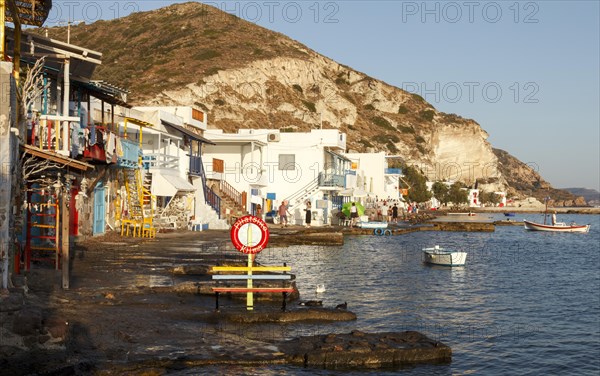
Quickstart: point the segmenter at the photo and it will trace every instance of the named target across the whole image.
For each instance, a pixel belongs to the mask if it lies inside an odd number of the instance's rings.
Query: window
[[[204,113],[196,109],[192,109],[192,118],[201,122],[204,122]]]
[[[295,155],[293,154],[280,154],[279,156],[279,160],[278,162],[279,170],[295,170]]]

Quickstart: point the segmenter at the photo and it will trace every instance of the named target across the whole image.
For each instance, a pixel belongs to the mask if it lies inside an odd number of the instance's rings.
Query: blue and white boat
[[[426,263],[443,266],[464,266],[466,262],[467,254],[466,252],[457,251],[444,249],[437,245],[432,248],[423,248],[424,255],[424,262]]]
[[[385,229],[389,226],[387,222],[370,221],[364,222],[362,221],[357,223],[357,227],[365,228],[366,229]]]

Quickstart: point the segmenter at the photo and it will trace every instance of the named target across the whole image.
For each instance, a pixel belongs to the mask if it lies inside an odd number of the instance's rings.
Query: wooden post
[[[64,189],[61,198],[61,232],[60,237],[61,241],[62,275],[62,285],[63,289],[69,289],[69,271],[70,267],[69,252],[70,254],[69,245],[69,227],[70,215],[69,210],[67,207],[67,203],[69,199],[69,194],[71,194]]]
[[[253,293],[248,291],[247,296],[247,310],[251,311],[252,309],[253,311]],[[247,273],[249,277],[250,276],[252,275],[253,259],[254,258],[252,254],[248,254],[248,267],[249,269]],[[253,282],[251,278],[248,278],[247,283],[247,288],[253,288]],[[247,231],[251,232],[251,229]]]
[[[6,5],[5,0],[0,0],[0,61],[5,61],[5,25],[6,15],[5,17],[6,11],[5,13]]]

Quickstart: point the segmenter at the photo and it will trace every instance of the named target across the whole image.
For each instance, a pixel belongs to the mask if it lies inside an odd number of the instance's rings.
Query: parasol
[[[348,202],[343,204],[342,208],[342,212],[347,216],[345,217],[350,217],[350,209],[352,205],[352,202]],[[357,208],[358,215],[361,216],[364,214],[365,210],[364,206],[360,203],[359,202],[355,202],[355,204]]]

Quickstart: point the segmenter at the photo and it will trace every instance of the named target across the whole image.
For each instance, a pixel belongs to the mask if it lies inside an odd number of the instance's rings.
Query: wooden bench
[[[247,310],[253,310],[253,293],[282,293],[283,299],[282,306],[282,310],[285,311],[286,307],[287,294],[292,293],[296,290],[293,286],[281,287],[256,287],[251,284],[254,280],[272,281],[276,280],[285,281],[289,281],[293,278],[291,274],[286,274],[286,272],[291,271],[291,267],[285,265],[283,266],[254,266],[250,267],[246,266],[215,266],[211,269],[213,273],[226,272],[247,272],[248,274],[213,274],[212,279],[218,281],[247,281],[247,287],[237,286],[233,287],[213,287],[211,291],[215,292],[216,310],[219,311],[219,293],[247,293]],[[278,272],[276,271],[284,272],[284,274],[250,274],[256,272]]]

